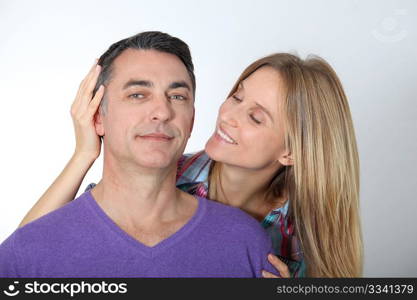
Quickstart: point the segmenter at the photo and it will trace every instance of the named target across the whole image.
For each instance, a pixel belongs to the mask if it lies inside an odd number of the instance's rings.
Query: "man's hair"
[[[101,85],[105,85],[110,81],[112,74],[114,61],[125,49],[149,50],[153,50],[173,54],[181,60],[185,66],[192,82],[193,93],[195,94],[196,83],[195,81],[194,68],[189,48],[187,44],[178,38],[173,37],[168,34],[157,31],[146,31],[148,32],[143,32],[117,42],[111,45],[107,51],[100,56],[98,63],[102,68],[94,92],[95,93]],[[108,98],[104,97],[100,106],[104,113],[105,112]]]

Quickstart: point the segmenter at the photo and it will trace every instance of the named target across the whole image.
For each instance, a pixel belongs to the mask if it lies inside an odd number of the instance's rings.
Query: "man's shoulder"
[[[257,277],[261,277],[260,270],[265,269],[272,272],[273,270],[267,261],[267,255],[272,252],[272,243],[267,233],[256,219],[240,209],[235,207],[228,206],[224,204],[207,199],[207,213],[206,227],[210,234],[210,239],[212,243],[218,243],[212,248],[216,248],[219,244],[223,247],[222,252],[225,256],[232,255],[244,259],[240,262],[244,264],[249,262],[253,275]],[[225,251],[224,247],[228,248]]]
[[[245,233],[241,237],[259,240],[265,239],[268,235],[257,220],[245,212],[238,208],[230,206],[211,200],[207,199],[207,213],[209,218],[213,219],[218,226],[230,232],[241,233],[239,234]]]
[[[41,217],[29,223],[15,231],[15,234],[19,236],[19,239],[28,239],[41,237],[44,239],[51,238],[55,238],[57,231],[63,232],[75,229],[80,223],[80,221],[85,220],[89,212],[88,210],[89,192],[87,192],[64,206]]]
[[[9,257],[12,261],[5,266],[9,269],[5,274],[23,274],[30,277],[41,274],[50,274],[43,271],[46,270],[55,270],[57,265],[75,261],[67,258],[72,255],[76,261],[81,254],[91,253],[97,246],[97,242],[93,239],[97,234],[97,218],[94,218],[94,210],[89,207],[92,199],[89,194],[85,193],[63,207],[48,214],[16,230],[0,247],[0,268]],[[79,252],[82,247],[83,251]]]
[[[258,225],[256,220],[245,212],[240,209],[236,207],[226,205],[222,203],[212,200],[206,198],[207,204],[208,212],[215,217],[222,219],[227,222],[238,223],[242,222],[243,223],[255,224]]]

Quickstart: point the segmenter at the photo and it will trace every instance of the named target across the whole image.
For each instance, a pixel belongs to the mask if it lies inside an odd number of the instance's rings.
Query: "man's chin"
[[[138,164],[138,166],[145,169],[154,170],[162,170],[170,168],[172,165],[172,164],[161,162],[145,162],[147,163],[142,163]]]
[[[153,169],[167,169],[171,167],[176,165],[177,161],[178,160],[174,157],[170,156],[169,157],[161,155],[154,154],[147,156],[145,156],[138,157],[134,160],[139,167]]]
[[[179,153],[178,148],[176,152],[171,149],[167,148],[151,147],[153,148],[132,149],[131,153],[136,164],[144,168],[160,169],[169,168],[177,165],[178,159],[181,157],[182,153]]]

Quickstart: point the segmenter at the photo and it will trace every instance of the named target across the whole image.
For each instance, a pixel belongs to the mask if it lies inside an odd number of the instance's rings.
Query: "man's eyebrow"
[[[154,85],[151,81],[145,80],[129,80],[128,82],[124,84],[123,89],[126,89],[132,86],[138,86],[149,87],[153,87]]]
[[[168,89],[185,88],[189,90],[190,92],[191,90],[191,88],[187,82],[183,81],[177,81],[179,82],[174,82],[170,84]]]

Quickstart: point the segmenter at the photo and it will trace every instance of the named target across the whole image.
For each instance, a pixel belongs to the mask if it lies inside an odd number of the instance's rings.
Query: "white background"
[[[361,162],[361,209],[365,247],[365,277],[417,276],[417,175],[416,171],[417,137],[417,37],[417,1],[406,1],[241,1],[148,1],[1,1],[0,5],[0,187],[2,194],[0,205],[0,242],[12,233],[24,215],[63,168],[73,151],[75,143],[69,109],[80,82],[94,61],[111,43],[144,30],[160,30],[181,38],[189,44],[193,55],[197,78],[196,123],[187,151],[202,149],[213,128],[218,108],[240,73],[253,60],[273,52],[288,51],[304,56],[310,53],[318,54],[327,60],[340,76],[349,98],[358,140]],[[101,176],[102,163],[100,158],[82,184],[82,190],[90,182],[97,182]]]

